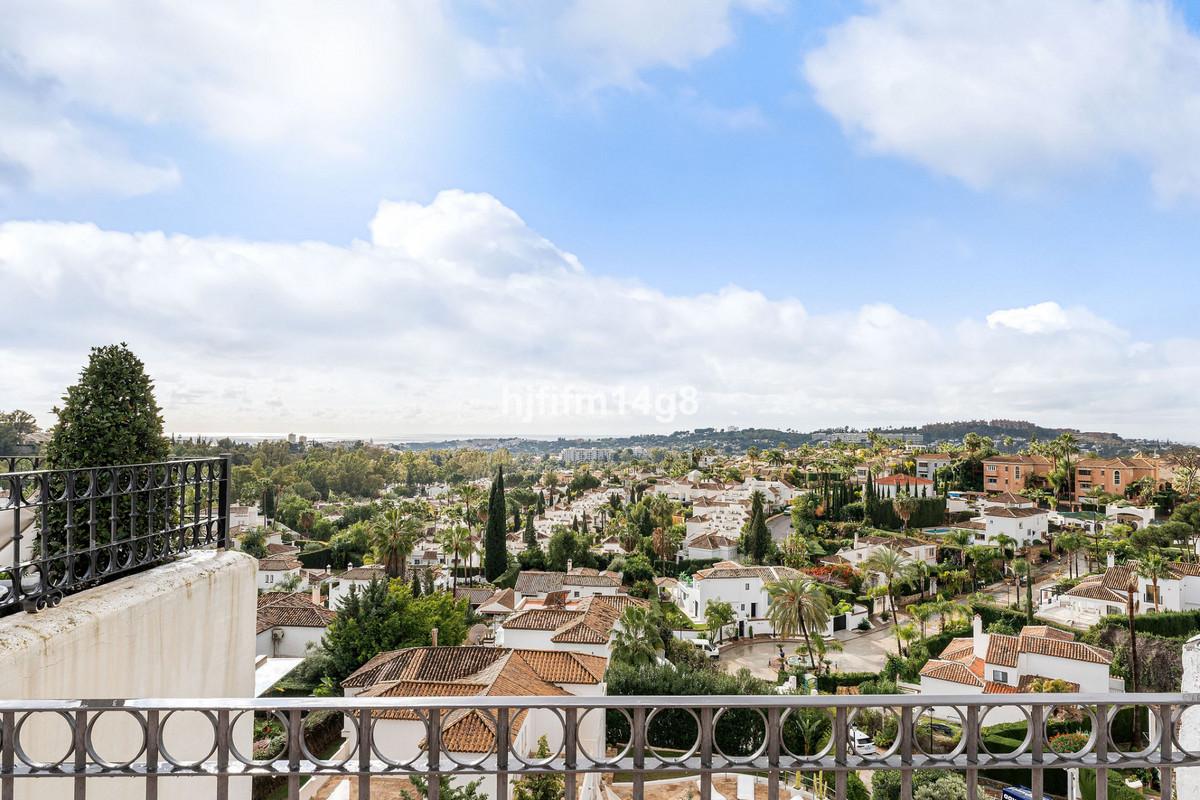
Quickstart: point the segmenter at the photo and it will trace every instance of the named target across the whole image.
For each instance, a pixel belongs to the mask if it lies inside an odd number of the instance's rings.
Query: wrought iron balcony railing
[[[36,460],[28,457],[0,457],[0,499],[0,616],[19,609],[33,612],[58,603],[64,596],[105,580],[163,562],[189,550],[212,546],[225,547],[228,535],[230,458],[222,457],[64,470],[38,470]]]
[[[1158,771],[1162,797],[1171,798],[1175,769],[1200,766],[1200,746],[1180,734],[1184,712],[1200,702],[1197,695],[1012,694],[993,696],[792,696],[320,698],[232,700],[0,701],[0,797],[13,798],[16,785],[38,778],[74,779],[75,798],[84,798],[91,780],[120,777],[144,784],[144,797],[175,796],[168,784],[177,779],[212,778],[210,797],[227,800],[231,782],[257,775],[285,784],[287,798],[298,798],[302,780],[318,776],[357,777],[357,798],[371,797],[371,779],[420,776],[428,781],[427,798],[439,800],[441,777],[458,781],[491,778],[488,790],[494,800],[509,798],[510,780],[548,772],[562,777],[564,797],[575,799],[586,781],[608,774],[628,783],[634,800],[644,797],[647,781],[677,778],[693,781],[702,800],[712,797],[714,776],[726,773],[753,774],[772,800],[787,795],[794,775],[826,774],[827,796],[843,800],[851,773],[898,770],[902,800],[910,800],[915,770],[960,772],[971,796],[990,771],[1024,771],[1035,798],[1042,798],[1046,777],[1054,770],[1095,770],[1095,797],[1105,800],[1110,770],[1141,767]],[[340,713],[347,742],[332,756],[307,742],[305,716],[318,710]],[[1025,721],[1023,740],[1004,751],[982,733],[1003,711]],[[893,741],[875,750],[858,733],[867,713],[894,717]],[[24,736],[56,724],[60,740],[53,757],[36,758]],[[112,729],[110,715],[121,718],[133,733],[120,756],[96,731]],[[259,737],[269,723],[280,742],[275,752],[252,751],[250,721],[257,717]],[[1068,709],[1079,731],[1067,749],[1049,731]],[[1139,708],[1150,725],[1130,740],[1115,731],[1118,720],[1136,718]],[[167,732],[189,714],[193,718],[187,755]],[[536,756],[532,736],[547,735],[549,755]],[[475,714],[466,736],[454,727]],[[132,797],[142,792],[132,787],[121,796]],[[519,737],[521,726],[537,728]]]

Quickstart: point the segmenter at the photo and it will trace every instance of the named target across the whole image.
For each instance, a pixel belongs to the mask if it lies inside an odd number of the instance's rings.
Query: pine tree
[[[544,490],[539,490],[536,507],[536,512],[539,517],[544,516],[546,507]]]
[[[563,797],[564,789],[564,781],[560,774],[554,771],[534,772],[514,782],[513,787],[513,800],[559,800]],[[534,755],[537,760],[542,761],[548,760],[551,755],[546,735],[542,735],[539,739],[537,749]]]
[[[498,471],[490,490],[484,546],[484,567],[485,579],[490,582],[497,580],[507,570],[506,525],[507,516],[506,512],[503,467],[501,466]]]
[[[420,579],[420,575],[418,571],[414,570],[413,572],[410,589],[412,597],[417,598],[422,595],[422,587]]]

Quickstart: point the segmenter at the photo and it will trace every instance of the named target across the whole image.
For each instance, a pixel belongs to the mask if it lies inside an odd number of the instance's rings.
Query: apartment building
[[[1019,493],[1028,486],[1039,485],[1050,473],[1054,463],[1046,456],[1036,455],[998,455],[983,459],[984,481],[984,490],[989,493],[999,492]]]

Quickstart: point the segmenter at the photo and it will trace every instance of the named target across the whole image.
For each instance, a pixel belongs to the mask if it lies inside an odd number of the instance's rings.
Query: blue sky
[[[155,312],[108,298],[137,262],[154,264],[167,297],[207,291],[211,307],[279,267],[252,263],[240,277],[227,272],[230,238],[251,263],[269,247],[321,241],[334,249],[305,289],[320,295],[358,241],[382,249],[369,226],[385,200],[419,205],[450,227],[433,244],[407,221],[389,253],[425,263],[434,284],[448,263],[489,273],[495,226],[519,214],[519,235],[578,259],[588,285],[553,290],[603,300],[610,312],[573,321],[530,305],[533,339],[504,351],[525,385],[664,391],[697,380],[704,410],[684,424],[628,415],[512,420],[490,402],[453,401],[454,413],[431,413],[450,377],[436,358],[407,377],[415,398],[402,406],[373,378],[412,361],[410,331],[381,308],[379,323],[397,337],[362,363],[334,349],[349,397],[376,396],[374,408],[332,413],[321,398],[271,383],[269,405],[245,376],[201,352],[200,386],[167,368],[159,375],[169,422],[179,429],[275,430],[326,425],[333,432],[475,431],[604,432],[751,421],[786,426],[904,423],[965,416],[1013,416],[1150,434],[1198,437],[1192,399],[1160,386],[1198,374],[1193,320],[1200,281],[1200,112],[1200,38],[1195,4],[1110,0],[1068,0],[1044,15],[1032,0],[982,7],[939,0],[859,3],[713,0],[655,4],[578,0],[572,3],[368,3],[335,17],[316,5],[153,12],[143,21],[131,4],[113,2],[101,20],[64,21],[51,9],[21,12],[0,40],[0,98],[14,101],[0,119],[15,144],[0,148],[0,213],[10,224],[0,239],[0,267],[35,300],[28,312],[67,324],[81,280],[94,286],[97,329],[144,348],[152,368],[186,346],[154,329]],[[54,354],[13,353],[28,371],[7,390],[41,416],[85,352],[86,336],[65,332]],[[713,313],[713,326],[689,332],[688,347],[655,331],[617,331],[645,291],[670,314]],[[312,366],[243,320],[226,335],[251,356],[307,374]],[[588,365],[589,349],[652,346],[681,372]],[[56,223],[92,223],[106,233],[178,233],[173,252],[147,251],[145,239],[76,243]],[[904,399],[903,343],[917,349],[907,373],[933,374],[945,395],[932,405]],[[898,369],[869,392],[835,361],[876,354]],[[345,317],[267,295],[280,319],[337,326]],[[779,343],[748,368],[707,336]],[[576,267],[570,260],[550,266],[504,268],[507,290],[523,275]],[[207,250],[200,279],[175,276],[196,248]],[[451,286],[421,284],[433,306],[453,301]],[[479,229],[471,198],[490,197],[489,222]],[[991,361],[992,372],[954,369],[957,359]],[[115,248],[114,263],[100,267],[87,248]],[[477,351],[464,336],[464,352],[441,355],[472,364]],[[795,372],[802,385],[763,379],[762,373]],[[486,336],[511,323],[501,315],[473,332]],[[703,297],[735,293],[710,310]]]

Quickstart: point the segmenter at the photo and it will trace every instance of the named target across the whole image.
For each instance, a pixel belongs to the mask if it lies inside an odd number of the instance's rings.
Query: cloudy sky
[[[1141,0],[868,0],[562,0],[401,0],[168,3],[17,0],[0,26],[0,292],[6,301],[0,346],[0,408],[25,407],[49,425],[51,409],[94,345],[125,340],[147,361],[172,431],[378,435],[642,432],[719,425],[810,428],[995,417],[1200,441],[1200,3]]]

